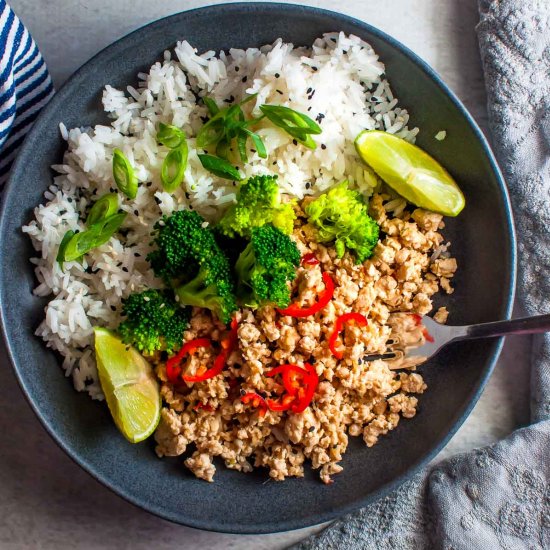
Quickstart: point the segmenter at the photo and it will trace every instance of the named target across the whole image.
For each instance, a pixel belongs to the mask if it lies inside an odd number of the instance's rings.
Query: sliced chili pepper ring
[[[322,272],[322,278],[326,288],[319,294],[318,301],[311,306],[303,308],[295,304],[291,304],[287,309],[279,309],[278,312],[282,315],[286,315],[296,317],[305,317],[313,315],[326,307],[333,297],[335,288],[334,281],[328,272]]]
[[[343,351],[337,349],[336,344],[338,337],[342,331],[346,323],[353,322],[360,326],[366,326],[368,322],[365,316],[359,313],[351,312],[339,316],[336,320],[334,329],[329,339],[329,348],[333,355],[338,359],[343,359]]]

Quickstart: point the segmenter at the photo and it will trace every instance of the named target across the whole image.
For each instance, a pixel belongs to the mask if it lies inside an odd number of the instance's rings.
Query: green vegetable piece
[[[232,180],[241,181],[243,178],[239,170],[226,160],[222,158],[207,154],[199,154],[198,157],[203,167],[207,170],[220,178]]]
[[[311,149],[316,149],[316,144],[310,134],[321,134],[322,129],[316,122],[306,115],[288,107],[264,104],[259,107],[262,112],[274,125],[279,127],[305,146]]]
[[[220,110],[216,103],[213,99],[206,96],[204,98],[203,96],[203,101],[208,110],[210,115],[213,116],[217,114]]]
[[[134,199],[137,195],[138,181],[133,168],[126,156],[118,149],[114,149],[113,156],[113,177],[119,190],[130,199]]]
[[[234,237],[238,235],[245,237],[250,237],[253,228],[262,226],[267,223],[271,223],[286,234],[292,233],[295,217],[296,217],[291,203],[281,203],[279,188],[276,175],[258,175],[250,178],[240,185],[235,204],[230,206],[218,224],[217,229],[223,234],[229,237]]]
[[[409,143],[401,138],[384,131],[362,131],[355,140],[356,149],[363,161],[369,165],[376,173],[384,181],[398,193],[414,205],[449,216],[457,216],[465,206],[465,198],[459,187],[450,174],[432,157],[417,146]]]
[[[161,122],[159,124],[159,128],[157,132],[157,140],[163,145],[171,149],[174,149],[179,147],[185,142],[186,138],[185,132],[179,128],[172,125],[168,125]]]
[[[165,351],[170,354],[177,352],[183,344],[183,335],[189,324],[190,312],[189,308],[182,308],[175,300],[173,292],[169,290],[161,290],[152,289],[139,293],[131,294],[127,299],[123,301],[122,314],[125,318],[118,327],[118,331],[124,343],[132,345],[142,352],[150,355],[159,351]]]
[[[180,146],[169,151],[163,162],[161,170],[161,179],[164,190],[170,193],[175,191],[180,186],[183,181],[188,159],[188,146],[186,140],[184,139]]]
[[[86,220],[86,225],[91,226],[103,219],[110,217],[117,212],[119,206],[118,195],[115,193],[108,193],[99,198],[93,205],[89,212],[88,216]]]
[[[123,212],[111,216],[102,220],[96,224],[100,229],[95,242],[93,248],[98,247],[104,244],[109,241],[112,236],[116,233],[121,226],[127,216],[127,212]]]
[[[120,227],[126,217],[127,213],[119,213],[99,221],[88,229],[79,233],[75,233],[65,245],[64,254],[64,261],[73,261],[83,256],[92,249],[105,244]]]
[[[372,255],[379,238],[379,228],[375,221],[368,215],[367,208],[360,193],[354,190],[349,189],[347,181],[343,181],[307,205],[305,210],[310,222],[317,228],[317,240],[322,243],[334,241],[338,256],[342,257],[347,249],[351,250],[355,255],[357,263],[361,263]]]
[[[180,305],[189,305],[210,309],[226,324],[236,309],[233,278],[228,258],[216,241],[213,231],[205,224],[205,220],[194,211],[183,210],[164,217],[155,226],[155,235],[154,242],[156,249],[148,255],[148,259],[156,276],[163,278],[175,291]]]
[[[244,127],[243,132],[252,139],[257,152],[260,158],[267,158],[267,151],[263,142],[263,141],[259,135],[251,131]]]
[[[301,255],[296,245],[289,236],[271,225],[265,225],[253,229],[250,242],[239,257],[235,265],[235,271],[238,276],[237,296],[240,303],[245,306],[255,308],[270,305],[282,308],[288,307],[290,300],[290,288],[288,283],[294,280]]]
[[[72,230],[68,230],[64,235],[60,243],[57,255],[56,260],[63,271],[63,265],[65,261],[65,254],[66,248],[68,244],[71,239],[76,233]]]

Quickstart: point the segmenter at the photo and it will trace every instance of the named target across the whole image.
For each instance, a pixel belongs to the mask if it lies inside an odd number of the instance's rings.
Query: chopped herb
[[[157,141],[163,145],[171,149],[174,149],[181,146],[186,140],[186,136],[184,132],[180,129],[175,126],[162,123],[160,123],[159,128],[157,132]]]
[[[90,226],[102,220],[111,216],[117,212],[119,204],[117,193],[110,193],[102,196],[96,201],[90,210],[85,223]]]
[[[285,106],[267,105],[263,105],[259,107],[262,112],[271,122],[285,131],[299,142],[311,149],[316,149],[316,142],[312,139],[311,134],[320,134],[322,131],[318,124],[308,116]]]
[[[130,199],[134,199],[137,195],[138,181],[133,168],[130,162],[120,149],[114,149],[113,154],[113,177],[119,190],[123,193]]]
[[[183,181],[188,159],[188,147],[187,142],[184,137],[184,141],[176,148],[170,150],[163,163],[161,170],[161,179],[164,190],[170,193],[175,191]]]
[[[199,154],[198,157],[203,167],[210,172],[219,177],[224,179],[237,180],[241,181],[243,179],[238,169],[231,165],[227,160],[211,155],[203,155]]]

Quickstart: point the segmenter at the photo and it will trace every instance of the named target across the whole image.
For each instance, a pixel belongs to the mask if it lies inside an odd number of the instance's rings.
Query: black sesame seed
[[[293,139],[293,143],[296,147],[298,144],[298,143],[296,139]]]
[[[278,162],[274,161],[273,160],[272,165],[276,165],[277,163]]]
[[[240,394],[243,395],[245,395],[247,393],[246,390],[245,390],[241,388],[240,390]]]
[[[306,182],[305,187],[307,188],[305,189],[310,189],[311,185],[311,184],[310,182]]]
[[[112,305],[111,304],[110,308],[113,312],[116,311],[116,306]]]
[[[312,108],[310,105],[307,110],[307,111],[311,111],[312,109]]]
[[[325,144],[321,144],[321,149],[326,150],[327,146]]]
[[[344,51],[341,53],[346,54],[348,53],[348,50],[342,50]]]
[[[311,67],[311,68],[314,72],[318,71],[318,67],[314,66]]]
[[[235,66],[235,72],[239,72],[240,69],[239,66]]]
[[[275,73],[275,78],[279,78],[280,76],[280,74],[279,73]]]
[[[185,196],[188,201],[190,198],[190,194],[187,192],[185,192]]]
[[[275,90],[281,95],[283,95],[283,91],[282,91],[279,89]]]
[[[141,254],[137,252],[134,252],[134,257],[139,258],[137,257],[141,257]]]
[[[240,80],[244,83],[246,83],[248,78],[249,77],[245,76]]]
[[[251,152],[256,153],[256,150],[255,149],[251,149]]]
[[[124,266],[123,268],[122,266],[122,271],[126,273],[128,273],[128,268]]]
[[[310,94],[312,92],[312,88],[311,87],[307,88],[306,93],[306,94]]]
[[[139,211],[136,209],[133,211],[135,216],[139,216]]]
[[[311,432],[315,431],[315,426],[311,426],[309,429],[309,432]]]
[[[161,201],[160,200],[157,196],[154,196],[154,199],[157,204],[160,204]]]
[[[72,203],[73,201],[74,200],[70,197],[67,198],[69,199],[67,199],[69,203]]]

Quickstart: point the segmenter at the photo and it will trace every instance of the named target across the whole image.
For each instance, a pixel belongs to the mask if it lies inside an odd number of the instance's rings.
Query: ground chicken
[[[173,385],[168,381],[164,362],[156,365],[164,405],[155,435],[158,456],[187,456],[183,463],[199,478],[212,482],[216,470],[212,459],[217,456],[231,469],[248,472],[254,467],[266,467],[272,480],[304,476],[304,462],[309,461],[326,484],[343,469],[340,463],[348,445],[348,437],[362,436],[367,447],[376,444],[379,438],[398,426],[400,418],[412,418],[417,412],[418,396],[428,389],[421,375],[413,371],[424,359],[400,355],[392,360],[363,361],[365,354],[385,353],[389,345],[416,347],[424,342],[423,330],[414,314],[426,315],[432,308],[432,297],[441,289],[450,294],[453,290],[449,282],[457,268],[456,260],[450,257],[439,230],[444,226],[441,215],[420,209],[410,212],[395,203],[385,208],[394,199],[384,194],[376,194],[370,199],[369,211],[382,228],[381,238],[371,258],[358,265],[349,253],[339,258],[332,246],[315,242],[316,229],[304,221],[303,204],[294,206],[298,216],[293,237],[301,253],[314,253],[320,264],[299,266],[292,288],[292,301],[304,308],[313,305],[324,288],[322,273],[329,272],[335,284],[334,296],[325,308],[311,316],[300,318],[282,315],[272,306],[256,310],[244,309],[236,315],[239,322],[237,348],[228,356],[223,374],[199,383]],[[309,406],[302,412],[267,410],[240,399],[248,393],[255,393],[259,399],[279,400],[285,391],[280,375],[269,375],[270,369],[285,363],[313,365],[319,381]],[[182,371],[194,373],[212,364],[228,332],[208,311],[195,308],[184,341],[205,337],[213,341],[212,348],[198,350],[182,361]],[[368,320],[366,327],[347,323],[337,336],[335,345],[342,353],[342,359],[336,359],[328,345],[339,315],[350,312],[362,313]],[[442,306],[433,318],[445,323],[449,312]]]

